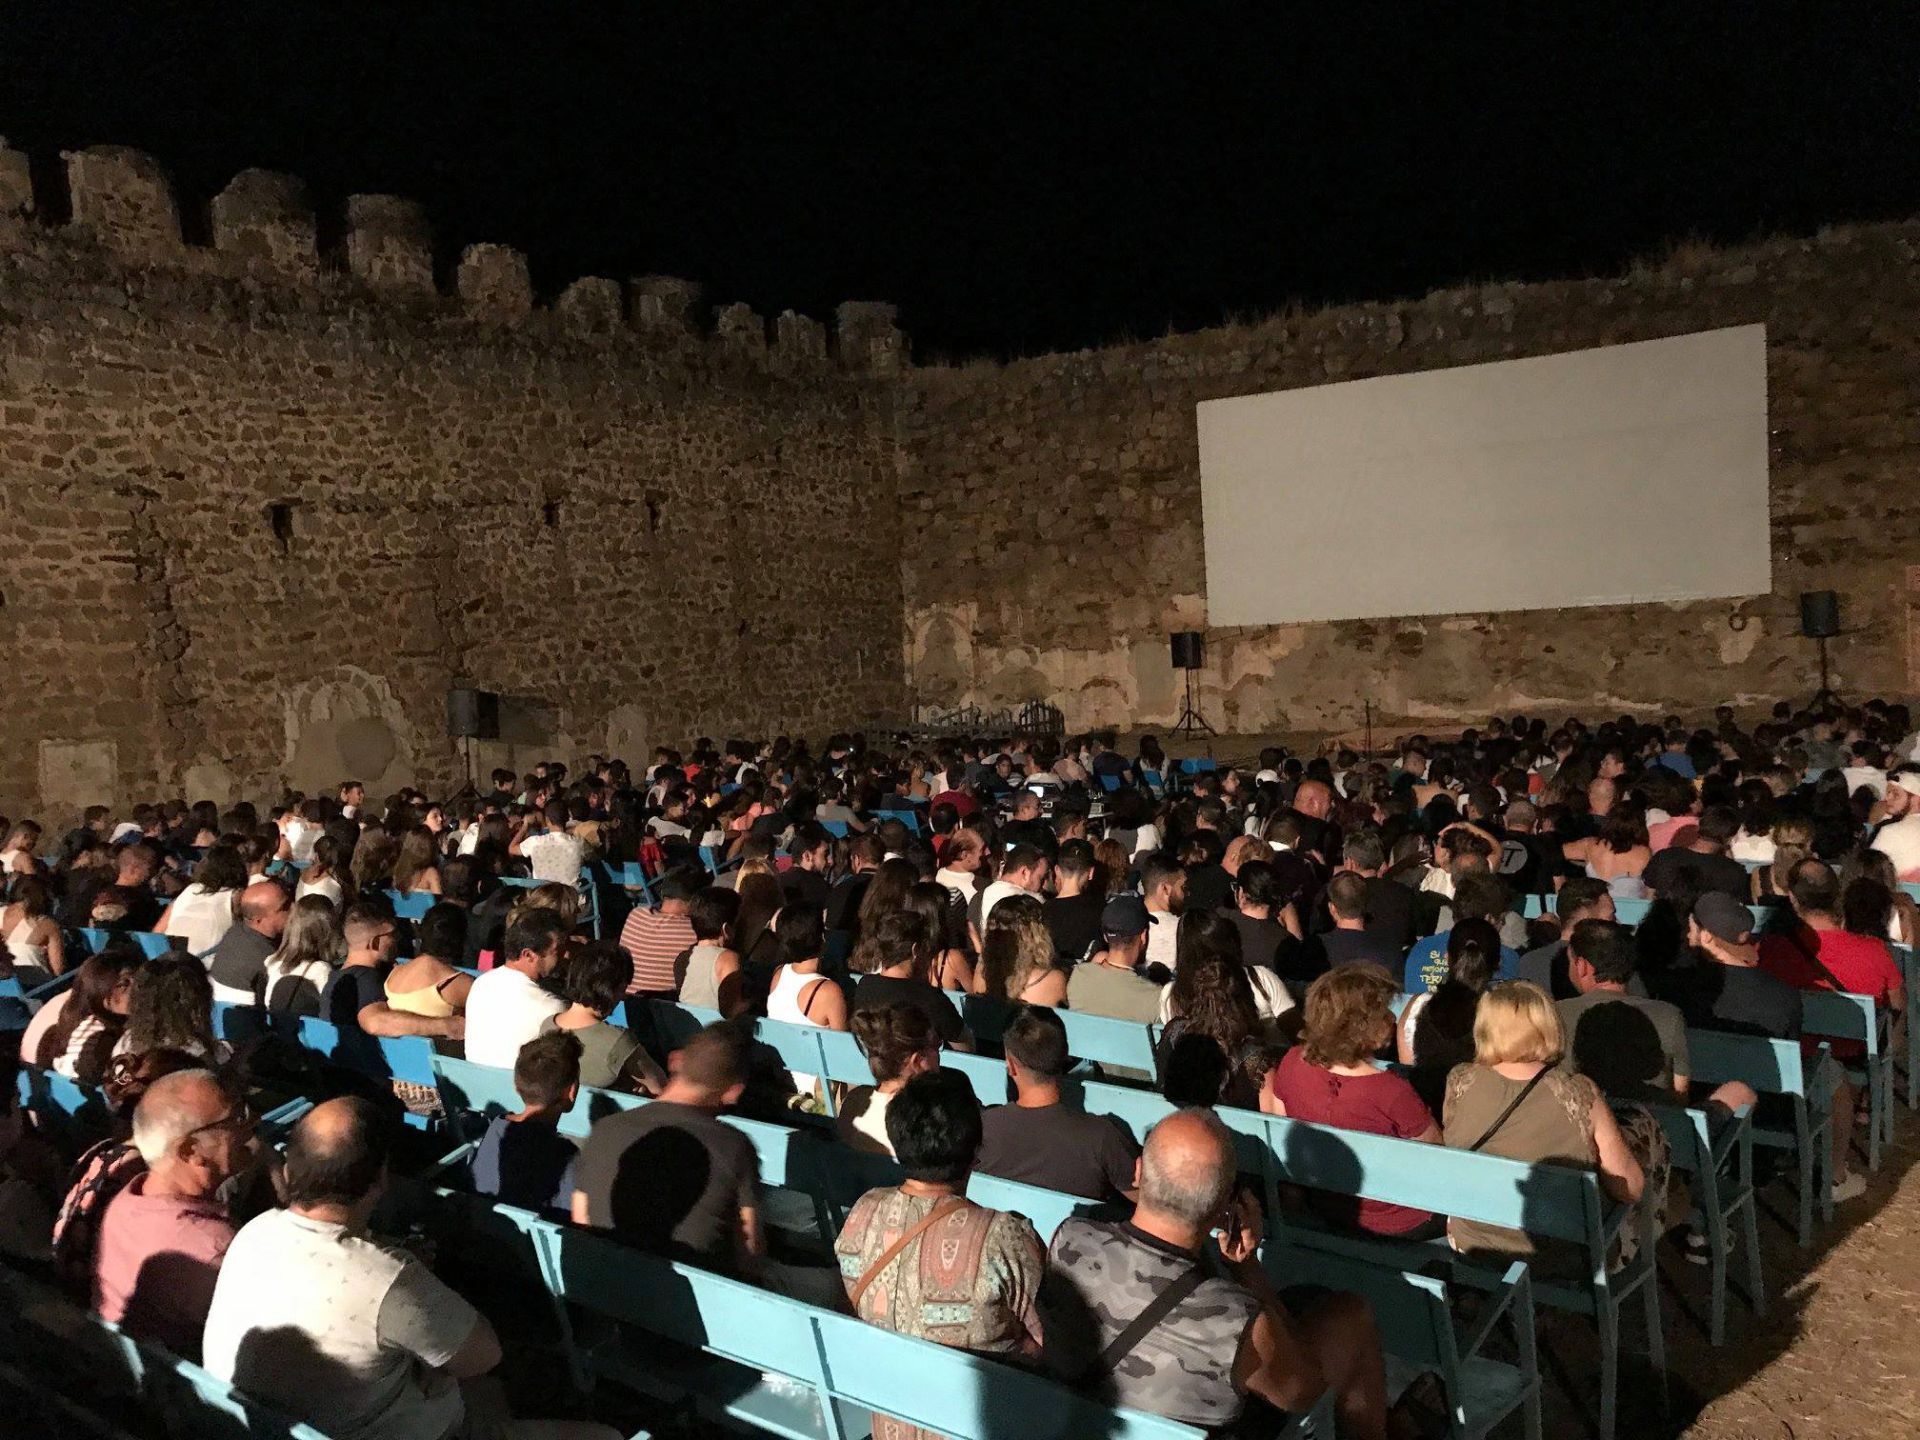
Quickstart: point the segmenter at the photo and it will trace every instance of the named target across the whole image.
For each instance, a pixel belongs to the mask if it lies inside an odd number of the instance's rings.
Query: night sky
[[[228,8],[8,2],[0,11],[0,135],[41,153],[101,142],[131,144],[161,156],[199,203],[249,164],[300,174],[324,208],[355,191],[390,190],[425,202],[447,261],[471,241],[499,240],[527,250],[543,293],[583,274],[677,273],[704,282],[710,300],[826,315],[843,298],[894,300],[923,357],[1030,353],[1192,328],[1301,303],[1400,297],[1463,281],[1610,272],[1681,239],[1729,240],[1920,212],[1920,7],[1909,4],[1475,6],[990,4],[837,5],[664,3],[480,5],[265,3]]]

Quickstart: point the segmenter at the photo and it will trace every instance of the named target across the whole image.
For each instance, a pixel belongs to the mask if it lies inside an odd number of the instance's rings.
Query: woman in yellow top
[[[432,1019],[444,1019],[463,1013],[475,977],[457,967],[466,950],[466,912],[453,904],[443,902],[435,904],[416,925],[419,953],[414,958],[397,964],[387,977],[384,988],[387,1005],[393,1010]]]

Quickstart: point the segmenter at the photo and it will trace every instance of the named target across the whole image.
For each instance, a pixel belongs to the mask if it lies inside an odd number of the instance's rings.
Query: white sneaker
[[[1858,1197],[1864,1193],[1867,1187],[1865,1177],[1857,1172],[1852,1172],[1834,1183],[1830,1191],[1830,1198],[1836,1203],[1844,1202]]]

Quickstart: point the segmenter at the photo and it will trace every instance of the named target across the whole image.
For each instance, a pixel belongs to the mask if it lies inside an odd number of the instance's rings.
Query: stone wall
[[[475,746],[475,766],[608,749],[639,762],[647,745],[701,733],[814,731],[899,713],[901,611],[889,417],[906,348],[886,305],[843,305],[835,329],[789,312],[772,328],[745,306],[726,307],[710,332],[689,281],[588,278],[537,304],[522,255],[475,245],[438,279],[430,234],[418,207],[390,196],[353,196],[330,246],[297,181],[256,171],[238,177],[194,224],[151,158],[107,147],[66,155],[66,194],[38,197],[26,158],[0,145],[0,808],[58,818],[85,803],[166,796],[271,798],[285,781],[313,789],[352,774],[379,790],[409,779],[453,783],[464,758],[446,736],[444,694],[457,677],[512,697],[518,742]]]
[[[1062,703],[1070,725],[1170,723],[1181,699],[1166,647],[1168,631],[1205,626],[1204,572],[1194,404],[1205,399],[1642,340],[1761,320],[1768,325],[1774,593],[1748,600],[1210,630],[1208,667],[1198,676],[1203,712],[1236,733],[1357,728],[1369,697],[1377,715],[1439,722],[1483,718],[1492,709],[1660,710],[1807,695],[1818,682],[1815,646],[1797,635],[1799,591],[1839,590],[1847,635],[1831,646],[1837,684],[1852,693],[1912,692],[1920,678],[1920,222],[1855,228],[1731,251],[1688,250],[1619,278],[1446,291],[1411,303],[1356,306],[1095,351],[909,372],[902,426],[901,494],[909,685],[922,703],[998,705],[1040,694]],[[1345,546],[1364,565],[1369,529],[1401,520],[1357,512],[1341,534],[1301,537],[1301,544]],[[1638,515],[1595,543],[1624,545],[1660,515]]]

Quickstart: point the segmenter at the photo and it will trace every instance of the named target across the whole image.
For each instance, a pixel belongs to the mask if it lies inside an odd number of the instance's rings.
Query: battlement
[[[410,300],[497,326],[543,325],[580,337],[630,336],[678,344],[701,340],[728,356],[788,375],[830,367],[872,376],[897,375],[909,362],[909,347],[892,305],[851,301],[836,308],[833,326],[787,309],[773,323],[741,302],[706,309],[699,283],[673,276],[579,277],[543,304],[534,292],[527,258],[510,247],[486,242],[467,246],[449,275],[437,271],[432,227],[422,206],[402,197],[372,193],[348,197],[337,249],[321,247],[323,231],[302,181],[256,168],[241,171],[208,205],[210,245],[189,242],[173,180],[154,157],[127,147],[99,146],[63,153],[68,194],[63,205],[37,194],[29,156],[0,140],[0,248],[22,243],[36,233],[69,233],[98,245],[122,264],[145,269],[176,267],[224,275],[261,287],[333,284],[336,272],[371,302]],[[64,210],[72,218],[56,231],[44,218]]]

